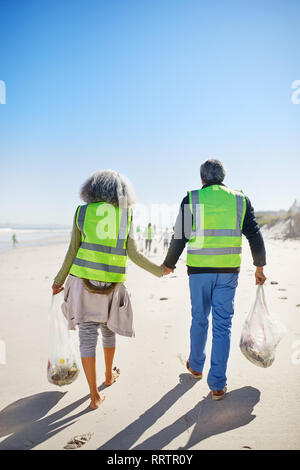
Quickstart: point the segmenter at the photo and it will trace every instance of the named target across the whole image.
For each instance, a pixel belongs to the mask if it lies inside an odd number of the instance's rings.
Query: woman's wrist
[[[64,288],[62,284],[59,284],[54,281],[52,287],[52,294],[55,295],[59,293],[63,290],[64,290]]]
[[[61,286],[62,285],[64,284],[64,279],[60,278],[62,277],[56,276],[53,281],[53,283],[54,283]]]

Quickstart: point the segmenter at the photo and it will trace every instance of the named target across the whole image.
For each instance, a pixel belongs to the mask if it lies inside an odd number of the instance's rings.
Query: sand
[[[261,369],[250,363],[239,351],[239,340],[243,322],[255,297],[254,269],[247,244],[244,240],[243,261],[235,304],[235,315],[233,320],[231,353],[228,365],[228,395],[219,403],[210,399],[206,378],[209,366],[210,343],[211,333],[209,332],[207,355],[203,381],[196,381],[184,368],[189,352],[190,302],[184,255],[180,260],[174,274],[160,280],[130,263],[127,285],[132,296],[136,334],[135,338],[118,337],[115,364],[122,372],[116,383],[104,391],[106,398],[97,411],[89,411],[88,389],[83,371],[73,384],[60,388],[48,383],[46,378],[48,309],[50,305],[52,279],[61,266],[67,247],[66,243],[16,249],[0,254],[0,303],[1,319],[0,340],[6,348],[6,364],[0,364],[0,449],[62,449],[76,436],[89,436],[77,451],[88,449],[153,449],[157,450],[248,449],[300,449],[300,294],[299,283],[300,241],[266,240],[268,263],[265,271],[268,278],[265,289],[269,309],[279,314],[288,330],[278,348],[274,364],[269,369]],[[97,355],[99,387],[104,390],[104,365],[100,341]],[[151,258],[161,264],[162,255]]]

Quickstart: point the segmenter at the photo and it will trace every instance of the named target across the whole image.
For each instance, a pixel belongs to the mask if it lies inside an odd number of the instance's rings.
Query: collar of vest
[[[203,185],[201,189],[204,189],[210,186],[216,185],[226,187],[226,185],[222,183],[209,183],[211,184],[207,184]]]

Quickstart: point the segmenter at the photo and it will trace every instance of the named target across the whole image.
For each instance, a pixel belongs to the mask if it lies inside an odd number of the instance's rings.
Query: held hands
[[[64,288],[63,286],[54,282],[52,286],[52,291],[53,295],[55,295],[61,292]]]
[[[163,264],[162,266],[163,268],[163,276],[170,274],[171,272],[173,273],[174,271],[175,270],[168,267]]]
[[[263,285],[266,280],[266,278],[263,272],[263,267],[258,267],[256,268],[255,277],[256,281],[256,285]]]

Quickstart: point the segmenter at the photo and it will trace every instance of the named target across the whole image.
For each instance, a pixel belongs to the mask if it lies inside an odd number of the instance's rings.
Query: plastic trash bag
[[[240,341],[240,348],[245,357],[255,365],[265,368],[271,366],[275,358],[275,351],[278,344],[286,332],[286,328],[276,316],[270,313],[267,307],[263,286],[260,284],[257,288],[257,294],[254,304],[247,317],[243,326]]]
[[[61,298],[59,293],[58,295],[52,296],[52,302],[49,314],[49,332],[48,353],[47,376],[49,382],[56,385],[61,386],[70,384],[75,381],[79,374],[79,365],[78,343],[76,340],[76,331],[72,331],[68,329],[67,321],[62,312],[60,302]]]

